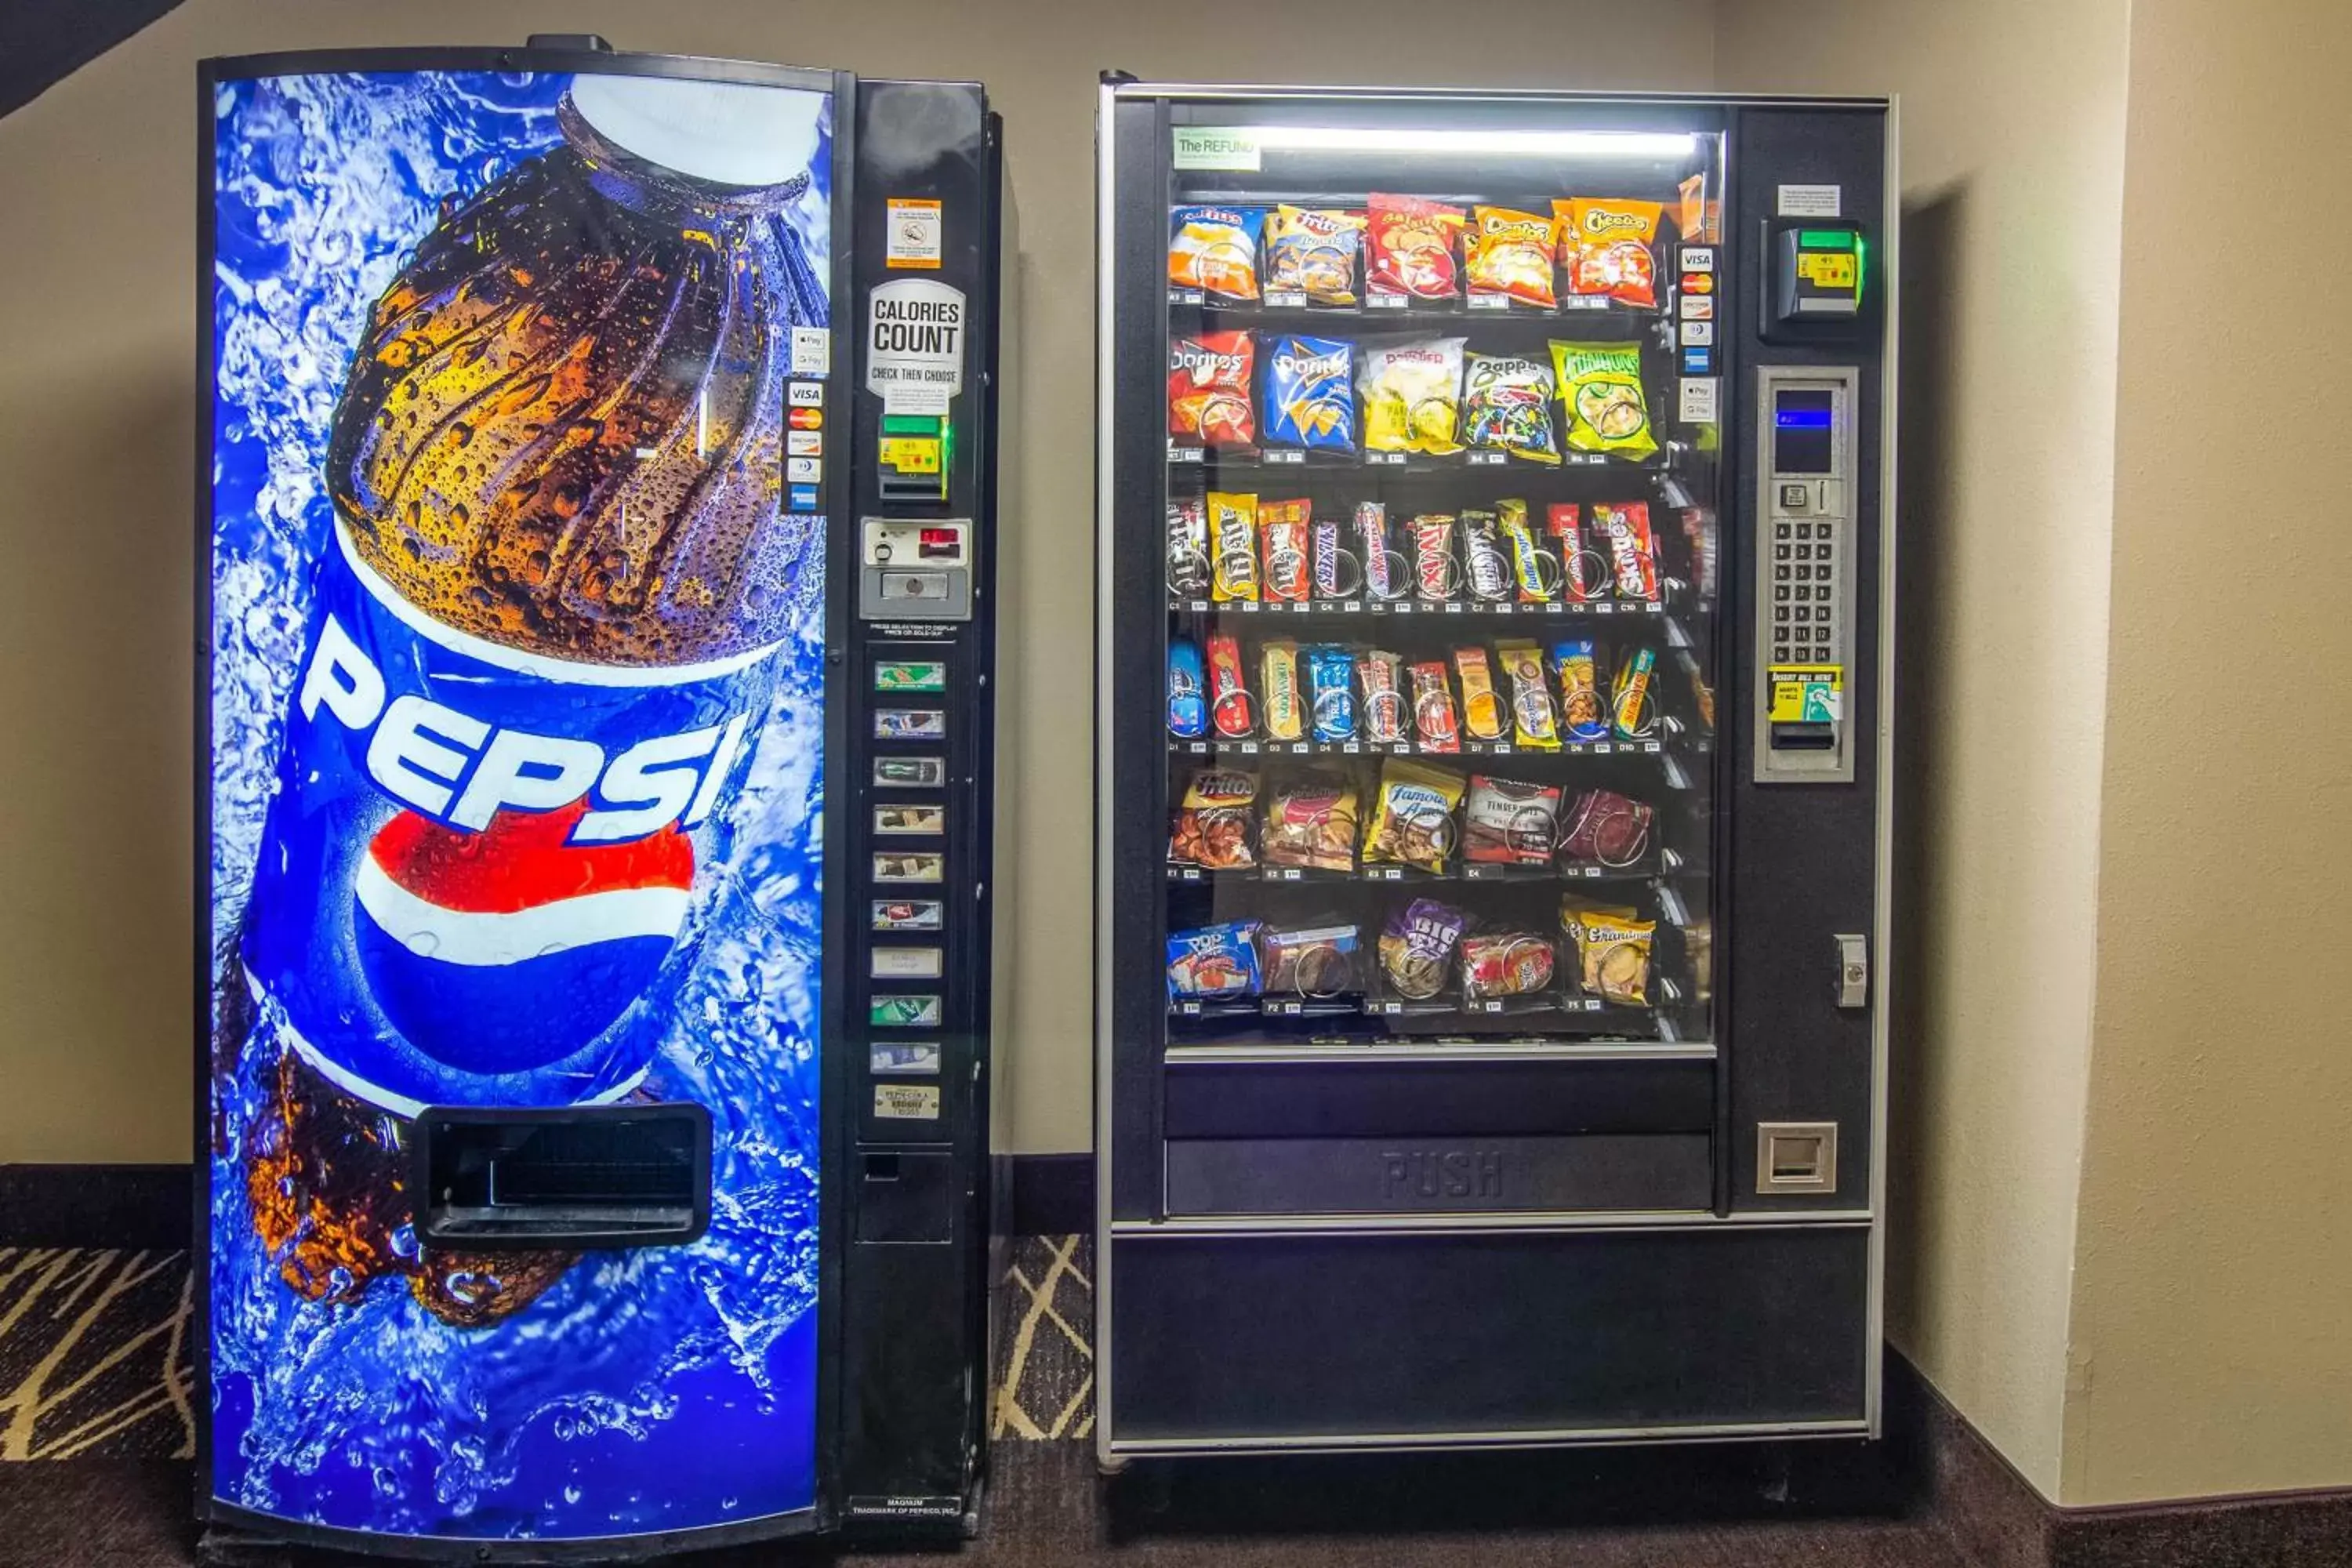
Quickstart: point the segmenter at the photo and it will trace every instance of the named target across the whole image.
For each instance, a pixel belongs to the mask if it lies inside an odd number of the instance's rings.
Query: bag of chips
[[[1655,922],[1639,920],[1631,909],[1594,907],[1571,899],[1562,900],[1561,925],[1578,950],[1582,991],[1615,1005],[1647,1005],[1646,986]]]
[[[1465,814],[1465,858],[1475,863],[1540,867],[1549,864],[1557,840],[1562,791],[1556,786],[1475,775],[1470,779]]]
[[[1550,345],[1559,390],[1569,417],[1564,444],[1573,450],[1609,453],[1637,460],[1656,452],[1657,444],[1652,433],[1641,373],[1640,345],[1633,342],[1584,343],[1554,342]]]
[[[1213,768],[1196,771],[1188,782],[1173,821],[1168,859],[1172,864],[1218,870],[1245,868],[1255,863],[1251,840],[1251,828],[1258,786],[1255,774],[1238,769]]]
[[[1354,419],[1354,343],[1346,341],[1301,336],[1283,336],[1274,339],[1268,351],[1264,402],[1266,439],[1271,445],[1347,454],[1356,451]]]
[[[1357,304],[1357,265],[1367,220],[1364,213],[1322,209],[1309,209],[1285,205],[1275,207],[1265,227],[1267,258],[1266,294],[1298,293],[1314,304],[1344,307]]]
[[[1167,940],[1168,982],[1171,999],[1201,1000],[1229,1000],[1259,995],[1264,988],[1256,941],[1263,923],[1253,920],[1172,932]]]
[[[1255,600],[1260,597],[1260,577],[1257,551],[1257,497],[1253,493],[1211,492],[1205,498],[1205,529],[1211,570],[1211,596],[1219,603]]]
[[[1366,834],[1362,858],[1365,864],[1404,864],[1442,874],[1456,840],[1453,813],[1463,798],[1464,781],[1458,773],[1407,760],[1391,759],[1381,766],[1373,814]]]
[[[1468,295],[1500,297],[1547,310],[1557,306],[1554,281],[1557,227],[1552,218],[1501,207],[1481,205],[1474,208],[1473,220],[1464,240],[1465,282]]]
[[[1664,209],[1661,203],[1581,197],[1553,202],[1570,294],[1644,309],[1656,307],[1655,264],[1651,247]]]
[[[1197,289],[1206,295],[1232,300],[1255,301],[1259,298],[1257,268],[1259,237],[1266,216],[1263,209],[1209,206],[1181,206],[1173,209],[1169,259],[1169,282],[1172,288]]]
[[[1400,296],[1421,300],[1453,300],[1460,295],[1455,253],[1457,237],[1466,220],[1463,209],[1414,197],[1374,193],[1368,197],[1369,294]]]
[[[1292,994],[1316,1000],[1333,999],[1357,991],[1356,957],[1360,945],[1359,928],[1351,924],[1262,931],[1260,939],[1266,992],[1270,994]]]
[[[1649,844],[1654,817],[1652,806],[1611,791],[1595,789],[1583,792],[1570,806],[1561,845],[1562,858],[1568,862],[1622,869],[1639,862]]]
[[[1261,834],[1261,848],[1265,865],[1352,872],[1358,826],[1357,787],[1344,773],[1314,769],[1270,791]]]
[[[1532,931],[1506,930],[1482,932],[1465,937],[1461,945],[1462,992],[1466,1001],[1479,1001],[1538,994],[1551,985],[1556,960],[1551,942]]]
[[[1555,465],[1561,461],[1550,409],[1554,387],[1554,374],[1546,366],[1520,357],[1468,354],[1463,402],[1464,437],[1472,449],[1503,451],[1523,458]]]
[[[1262,547],[1261,555],[1265,599],[1279,602],[1301,602],[1308,598],[1310,586],[1309,563],[1311,502],[1305,499],[1261,502],[1256,509]]]
[[[1450,455],[1462,449],[1458,437],[1462,390],[1464,338],[1425,338],[1362,343],[1358,384],[1362,405],[1365,451]]]
[[[1167,685],[1168,723],[1171,734],[1181,739],[1197,739],[1205,733],[1207,725],[1204,668],[1199,645],[1190,637],[1172,637],[1169,644]]]
[[[1169,435],[1175,441],[1228,449],[1247,449],[1255,446],[1255,423],[1251,402],[1255,345],[1249,331],[1236,331],[1172,339],[1170,350],[1169,395]]]
[[[1383,977],[1392,991],[1407,1000],[1426,1000],[1436,996],[1446,987],[1456,949],[1468,922],[1462,911],[1434,900],[1417,899],[1390,915],[1378,942],[1379,960]]]

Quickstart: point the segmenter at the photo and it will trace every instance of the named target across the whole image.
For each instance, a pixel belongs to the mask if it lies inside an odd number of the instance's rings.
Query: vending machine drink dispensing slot
[[[1891,649],[1892,106],[1883,101],[1156,84],[1107,77],[1100,93],[1097,1447],[1105,1465],[1197,1454],[1874,1436],[1878,1429]]]
[[[504,49],[401,50],[211,60],[204,67],[199,732],[205,998],[199,1026],[198,1505],[215,1557],[263,1542],[476,1561],[605,1560],[830,1528],[965,1533],[984,1484],[989,1173],[995,373],[1001,133],[978,84],[861,79],[845,72],[614,52],[591,37]]]

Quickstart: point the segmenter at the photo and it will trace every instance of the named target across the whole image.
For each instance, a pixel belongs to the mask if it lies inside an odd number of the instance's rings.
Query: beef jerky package
[[[1480,864],[1540,867],[1549,864],[1559,837],[1562,790],[1556,786],[1473,774],[1469,784],[1465,816],[1465,859]]]

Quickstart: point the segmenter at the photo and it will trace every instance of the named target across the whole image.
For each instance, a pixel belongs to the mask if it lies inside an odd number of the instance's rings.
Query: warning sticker
[[[937,200],[890,198],[887,203],[885,268],[896,269],[938,269],[941,265],[943,232],[941,203]]]

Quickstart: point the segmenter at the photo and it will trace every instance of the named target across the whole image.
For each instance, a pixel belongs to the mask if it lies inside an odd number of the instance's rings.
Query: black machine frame
[[[977,144],[910,178],[951,184],[982,217],[960,262],[976,304],[967,360],[976,374],[959,405],[969,409],[972,438],[960,454],[954,492],[980,538],[967,662],[978,674],[958,743],[959,885],[971,888],[962,942],[971,965],[960,1028],[969,1076],[963,1114],[942,1139],[961,1168],[958,1236],[925,1279],[948,1286],[948,1305],[923,1326],[967,1372],[960,1388],[886,1388],[917,1426],[944,1433],[960,1458],[955,1509],[854,1519],[845,1502],[855,1490],[907,1491],[886,1453],[873,1475],[848,1475],[847,1414],[866,1378],[888,1380],[889,1365],[850,1366],[845,1321],[859,1310],[851,1247],[850,1152],[856,1140],[850,1048],[865,1048],[847,1000],[866,988],[848,963],[853,911],[862,909],[865,881],[850,875],[854,814],[828,810],[822,841],[828,882],[822,917],[818,1339],[814,1501],[809,1509],[726,1525],[635,1535],[556,1541],[395,1536],[299,1523],[242,1509],[214,1497],[210,1419],[196,1421],[194,1502],[206,1560],[234,1561],[285,1544],[404,1559],[553,1563],[647,1559],[755,1541],[852,1528],[880,1533],[970,1532],[986,1473],[987,1288],[991,1236],[1010,1211],[993,1198],[987,1135],[992,1079],[986,978],[992,941],[990,816],[992,805],[996,364],[1002,132],[979,83],[898,83],[840,70],[710,58],[615,51],[592,35],[535,36],[526,46],[333,49],[202,59],[198,67],[196,385],[201,389],[194,468],[195,816],[193,1145],[199,1158],[194,1219],[194,1382],[208,1408],[210,1385],[212,1014],[212,632],[214,304],[217,86],[263,77],[364,71],[514,71],[643,76],[800,88],[833,95],[830,292],[833,351],[828,377],[837,415],[823,486],[830,582],[826,606],[825,744],[835,786],[870,752],[852,717],[863,718],[864,642],[846,584],[860,506],[869,504],[875,416],[861,384],[864,261],[858,136],[867,92],[907,87],[952,89],[978,105]]]
[[[1897,219],[1895,105],[1885,100],[1151,83],[1107,74],[1098,95],[1097,978],[1097,1458],[1104,1467],[1194,1454],[1357,1451],[1877,1436],[1884,1256],[1894,524],[1892,447]],[[1609,1198],[1508,1212],[1472,1201],[1210,1211],[1172,1198],[1212,1190],[1169,1132],[1176,1077],[1162,1065],[1167,749],[1161,720],[1169,603],[1161,561],[1169,465],[1161,423],[1170,318],[1164,272],[1171,199],[1172,128],[1213,109],[1244,122],[1299,106],[1333,110],[1352,125],[1388,114],[1478,115],[1594,110],[1612,126],[1721,132],[1727,147],[1717,259],[1721,427],[1718,738],[1713,760],[1717,1025],[1706,1072],[1707,1198],[1618,1206]],[[1841,788],[1759,784],[1749,776],[1756,453],[1743,421],[1764,367],[1860,366],[1852,735],[1855,782]],[[1857,332],[1765,339],[1752,320],[1764,262],[1745,226],[1768,181],[1837,183],[1871,237],[1868,309]],[[1493,1096],[1456,1093],[1433,1126],[1402,1110],[1418,1062],[1353,1064],[1346,1106],[1395,1142],[1419,1129],[1433,1147],[1497,1143],[1557,1118],[1606,1136],[1642,1093],[1632,1065],[1673,1054],[1634,1048],[1581,1064],[1576,1087],[1544,1086],[1538,1069],[1498,1052],[1483,1070],[1515,1086],[1501,1126]],[[1837,1121],[1844,1134],[1832,1188],[1821,1194],[1759,1194],[1755,1142],[1734,1131],[1786,1116]],[[1231,1140],[1275,1135],[1271,1112],[1201,1118],[1199,1104],[1276,1093],[1297,1063],[1236,1058],[1173,1111]],[[1869,933],[1869,1011],[1827,1016],[1832,931]],[[1188,1384],[1181,1369],[1214,1338],[1222,1394]],[[1612,1367],[1545,1342],[1591,1329],[1608,1342]],[[1672,1297],[1704,1309],[1622,1322]]]

